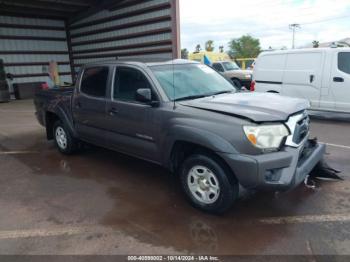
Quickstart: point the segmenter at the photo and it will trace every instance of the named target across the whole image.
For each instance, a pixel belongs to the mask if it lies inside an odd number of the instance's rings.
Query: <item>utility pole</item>
[[[296,30],[301,28],[300,24],[290,24],[289,27],[290,31],[291,29],[293,33],[292,48],[293,49],[295,49],[295,36]]]

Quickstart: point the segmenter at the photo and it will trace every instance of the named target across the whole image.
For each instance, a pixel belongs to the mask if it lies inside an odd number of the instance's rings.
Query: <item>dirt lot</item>
[[[190,207],[185,200],[175,181],[166,170],[145,162],[102,149],[89,150],[76,156],[66,157],[57,152],[52,142],[46,142],[44,129],[38,125],[34,115],[34,109],[30,100],[0,105],[0,254],[190,254],[214,254],[218,255],[233,254],[303,254],[307,255],[322,254],[350,254],[350,123],[313,121],[311,133],[321,141],[329,144],[327,158],[332,166],[343,171],[344,182],[317,182],[318,188],[314,191],[302,186],[291,192],[277,195],[272,194],[252,193],[245,195],[230,213],[221,217],[207,215]]]

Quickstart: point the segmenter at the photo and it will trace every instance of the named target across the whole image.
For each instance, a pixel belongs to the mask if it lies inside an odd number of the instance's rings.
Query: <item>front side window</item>
[[[106,95],[107,84],[108,78],[109,68],[107,67],[94,67],[92,68],[88,68],[84,70],[83,76],[82,78],[80,91],[85,94],[96,97],[100,98],[104,98]]]
[[[350,52],[342,52],[338,54],[338,69],[343,72],[349,74],[350,74]]]
[[[220,74],[211,68],[207,66],[199,64],[184,64],[180,65],[163,65],[150,67],[158,81],[170,100],[178,100],[192,96],[208,96],[223,92],[232,92],[236,91],[232,84],[228,81]]]
[[[143,89],[147,88],[151,89],[151,85],[143,73],[137,69],[124,67],[119,67],[116,69],[116,73],[114,87],[114,99],[126,101],[136,101],[135,99],[136,91],[139,89]]]

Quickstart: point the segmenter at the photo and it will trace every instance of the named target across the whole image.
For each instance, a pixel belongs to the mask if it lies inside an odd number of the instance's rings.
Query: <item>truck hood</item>
[[[180,103],[181,105],[209,111],[219,113],[250,119],[255,122],[266,122],[287,121],[290,115],[303,111],[309,108],[310,104],[307,100],[285,97],[276,94],[262,93],[250,93],[240,93],[226,94],[210,97],[188,101],[184,101]]]
[[[223,73],[226,77],[233,78],[231,77],[236,77],[244,79],[248,77],[245,76],[250,75],[252,75],[252,71],[248,70],[233,70],[231,71],[227,71]],[[251,78],[250,76],[249,79]]]
[[[254,72],[251,70],[243,70],[242,69],[238,70],[229,71],[227,72],[232,72],[233,73],[234,72],[242,74],[251,74]]]

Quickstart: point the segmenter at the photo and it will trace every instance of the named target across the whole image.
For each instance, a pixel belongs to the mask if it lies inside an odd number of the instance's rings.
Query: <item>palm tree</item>
[[[311,43],[313,44],[313,48],[318,48],[320,44],[319,41],[315,40]]]
[[[195,48],[195,53],[199,53],[201,50],[201,46],[202,45],[198,44],[197,45]]]
[[[209,40],[205,43],[205,47],[206,51],[211,52],[215,51],[214,50],[214,42],[213,40]]]

